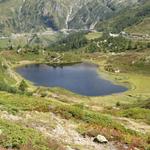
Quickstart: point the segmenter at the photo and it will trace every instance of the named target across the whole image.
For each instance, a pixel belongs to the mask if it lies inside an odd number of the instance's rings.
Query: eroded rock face
[[[97,23],[98,22],[106,19],[110,17],[112,17],[113,13],[116,13],[128,6],[132,6],[133,4],[137,3],[137,0],[82,0],[31,0],[33,1],[29,0],[18,1],[18,4],[14,1],[9,0],[10,2],[9,4],[8,2],[3,0],[4,1],[0,1],[0,10],[4,11],[0,11],[1,16],[1,20],[0,24],[2,28],[0,30],[5,31],[8,27],[12,30],[10,31],[23,32],[36,31],[40,31],[47,28],[50,28],[54,30],[64,29],[93,29]],[[7,10],[3,10],[2,7],[6,4],[8,9]]]
[[[95,142],[103,144],[107,144],[108,142],[108,141],[105,137],[101,135],[97,135],[94,139],[94,143]]]

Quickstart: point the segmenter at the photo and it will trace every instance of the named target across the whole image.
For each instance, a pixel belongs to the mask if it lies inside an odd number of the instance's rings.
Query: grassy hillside
[[[140,34],[138,35],[142,34],[140,35],[145,34],[149,34],[150,36],[150,17],[147,17],[143,19],[142,22],[139,23],[130,27],[125,29],[125,31],[130,33],[133,34]]]
[[[137,126],[136,129],[130,128],[130,124],[126,125],[116,119],[118,117],[122,117],[135,118],[134,122],[138,123],[139,118],[143,122],[149,123],[148,114],[150,109],[144,106],[150,104],[147,100],[149,93],[149,83],[148,70],[146,70],[148,63],[149,50],[139,52],[127,52],[123,55],[119,54],[114,55],[98,53],[86,54],[66,52],[60,53],[61,59],[61,63],[66,62],[70,62],[77,57],[76,61],[82,56],[83,60],[95,63],[101,65],[101,70],[105,75],[118,81],[119,82],[129,82],[132,88],[128,92],[102,97],[85,97],[57,88],[52,89],[44,88],[39,88],[32,85],[27,80],[28,88],[23,93],[17,92],[12,94],[12,92],[4,88],[0,93],[0,103],[1,107],[0,112],[1,117],[0,122],[0,127],[2,134],[0,134],[0,143],[1,147],[7,148],[11,146],[14,148],[24,149],[23,148],[40,150],[51,149],[66,149],[66,145],[74,148],[87,148],[84,142],[79,143],[72,138],[77,135],[82,142],[83,138],[88,143],[91,150],[96,150],[90,145],[102,146],[93,142],[92,138],[99,134],[105,135],[110,142],[115,142],[119,150],[125,145],[130,148],[137,147],[140,149],[148,149],[149,145],[149,136],[146,129],[145,130],[146,134],[140,131],[134,131],[139,128]],[[10,64],[6,67],[3,65],[0,66],[0,74],[2,79],[4,79],[9,86],[13,85],[18,89],[19,85],[23,78],[14,78],[18,75],[13,72],[12,66],[22,65],[26,63],[36,63],[47,62],[48,58],[53,58],[59,54],[55,52],[36,53],[29,51],[18,53],[14,51],[1,51],[1,64]],[[117,74],[108,70],[105,67],[111,64],[113,68],[120,68],[121,73]],[[61,135],[59,129],[63,130],[63,135]],[[143,105],[139,104],[137,100],[140,100]],[[67,130],[73,134],[68,135]],[[136,111],[134,107],[130,108],[133,104],[136,108]],[[30,92],[30,96],[25,92]],[[142,62],[142,65],[136,65]],[[140,71],[142,67],[144,71]],[[9,76],[10,70],[11,72],[11,76]],[[132,64],[133,60],[136,63]],[[108,72],[105,74],[106,69]]]
[[[0,41],[0,50],[7,49],[13,49],[17,50],[16,49],[31,47],[36,47],[43,48],[47,47],[54,42],[55,42],[65,36],[64,35],[64,34],[60,32],[57,32],[57,33],[50,30],[51,31],[43,32],[32,33],[20,34],[14,34],[9,37],[1,38]]]
[[[150,16],[150,3],[149,1],[145,1],[142,5],[136,5],[131,8],[127,8],[125,9],[117,15],[114,17],[103,22],[99,22],[96,26],[97,29],[101,31],[102,30],[107,30],[113,32],[117,32],[117,33],[124,30],[124,29],[129,27],[132,26],[133,26],[134,29],[134,25],[136,25],[143,21],[144,19],[145,18]],[[145,31],[145,35],[148,31],[148,29],[147,31],[145,27],[146,33]]]
[[[9,149],[14,150],[111,150],[150,150],[150,40],[141,40],[132,38],[129,34],[109,34],[109,32],[116,32],[125,31],[134,34],[150,34],[150,2],[146,0],[107,0],[0,0],[0,98],[0,149],[5,150]],[[58,87],[50,88],[37,86],[16,73],[15,68],[28,64],[46,64],[55,66],[78,63],[87,62],[97,65],[97,73],[103,78],[110,81],[114,84],[122,85],[128,88],[126,92],[103,96],[91,97],[79,95],[70,91]],[[77,32],[69,31],[65,34],[61,32],[51,32],[53,30],[43,31],[48,28],[55,30],[63,28],[92,28],[95,26],[101,32],[83,31]],[[94,140],[97,135],[103,135],[109,142],[105,144],[99,143]],[[25,33],[13,34],[7,37],[11,32],[31,32]]]

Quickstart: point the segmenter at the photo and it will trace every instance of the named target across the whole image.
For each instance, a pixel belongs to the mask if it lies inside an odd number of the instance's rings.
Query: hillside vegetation
[[[150,35],[150,17],[147,17],[143,19],[143,21],[133,26],[126,28],[125,31],[130,33],[133,34],[140,34],[138,35],[142,34],[146,34]]]
[[[13,74],[12,66],[15,66],[33,62],[37,63],[46,62],[51,58],[58,57],[56,52],[47,51],[43,54],[40,50],[38,54],[33,51],[23,51],[19,53],[13,50],[9,51],[1,51],[1,64],[9,64],[7,67],[1,65],[1,76],[4,81],[0,86],[1,88],[0,96],[1,94],[0,102],[1,108],[0,112],[1,116],[0,125],[2,134],[0,136],[0,145],[5,148],[12,147],[15,149],[25,149],[23,148],[40,150],[49,149],[65,149],[68,145],[73,148],[81,148],[85,149],[87,147],[81,141],[80,145],[75,139],[75,146],[72,137],[76,136],[80,139],[88,141],[88,147],[94,150],[100,147],[105,148],[101,145],[97,144],[92,141],[92,138],[100,134],[104,135],[111,142],[116,142],[116,149],[121,149],[125,145],[129,148],[149,149],[149,135],[146,129],[142,132],[137,126],[135,130],[130,126],[130,122],[127,126],[116,119],[120,117],[136,119],[134,120],[137,125],[139,120],[148,124],[149,124],[149,99],[148,101],[149,93],[149,84],[150,78],[146,75],[149,74],[149,70],[145,69],[149,66],[148,60],[149,50],[138,52],[127,52],[123,55],[119,54],[113,55],[98,53],[92,53],[82,54],[79,52],[66,52],[60,53],[61,57],[61,63],[74,61],[75,57],[77,62],[81,57],[87,61],[91,61],[102,66],[105,71],[113,77],[117,78],[123,82],[128,82],[132,85],[136,86],[136,88],[120,95],[116,95],[101,97],[85,97],[68,92],[68,91],[56,88],[52,89],[36,87],[27,81],[23,81],[21,77],[15,78],[19,75]],[[110,68],[116,68],[120,70],[121,74],[117,75]],[[58,126],[62,128],[65,138],[62,138],[61,132],[59,131]],[[8,89],[14,85],[15,92]],[[69,130],[74,135],[69,135],[65,130]],[[8,74],[10,70],[11,74],[12,80]],[[5,83],[7,83],[6,87],[2,88]],[[75,128],[69,127],[73,125],[77,127]],[[135,73],[141,73],[136,76]],[[143,84],[140,86],[141,80]],[[137,64],[142,63],[142,66]],[[95,147],[92,148],[93,143]]]
[[[0,0],[0,150],[150,150],[150,25],[150,0]],[[115,84],[123,86],[128,90],[122,93],[118,93],[104,96],[83,96],[65,89],[58,87],[48,87],[38,86],[26,79],[16,72],[16,68],[32,64],[44,64],[62,69],[66,65],[78,64],[76,63],[93,64],[97,67],[97,75]],[[88,82],[92,82],[89,77]]]
[[[143,21],[145,17],[149,17],[150,15],[150,2],[148,1],[144,1],[141,5],[137,5],[130,8],[127,8],[125,9],[117,15],[109,19],[104,21],[105,22],[99,22],[96,26],[97,29],[101,31],[102,30],[107,30],[113,32],[117,32],[117,33],[122,31],[126,28],[133,26],[133,28],[138,24]],[[147,25],[145,23],[143,27],[143,28],[147,31],[145,33],[146,35],[148,31],[149,33],[149,30],[146,30],[148,28],[144,27],[145,26]]]

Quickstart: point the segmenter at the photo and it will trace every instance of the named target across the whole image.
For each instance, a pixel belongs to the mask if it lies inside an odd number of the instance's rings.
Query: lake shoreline
[[[95,65],[97,67],[96,71],[100,78],[101,78],[108,81],[113,84],[117,86],[121,86],[125,88],[127,88],[127,90],[120,92],[115,92],[111,94],[102,95],[96,96],[86,96],[89,97],[104,97],[112,95],[119,95],[128,91],[129,89],[129,83],[127,84],[126,85],[123,81],[117,80],[113,78],[112,77],[108,72],[104,71],[104,69],[100,67],[100,65],[90,61],[83,61],[63,63],[49,63],[45,62],[41,61],[43,62],[33,61],[22,61],[18,64],[13,67],[15,69],[28,65],[34,65],[34,64],[36,65],[45,64],[49,66],[55,67],[59,67],[77,64],[84,63]],[[39,87],[33,82],[28,80],[23,77],[22,78],[28,81],[28,84],[29,82],[32,86]],[[48,88],[52,88],[54,87],[43,86],[39,86],[41,87]],[[86,95],[79,94],[82,97],[85,97]],[[70,92],[72,91],[65,89],[69,92]],[[78,94],[73,92],[73,93],[78,95]],[[18,72],[17,74],[19,74],[21,76]]]

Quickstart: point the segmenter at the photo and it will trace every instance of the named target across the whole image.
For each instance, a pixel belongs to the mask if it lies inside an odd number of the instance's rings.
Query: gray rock
[[[94,139],[94,142],[98,142],[99,143],[104,144],[108,143],[108,141],[105,137],[101,135],[97,135]]]

